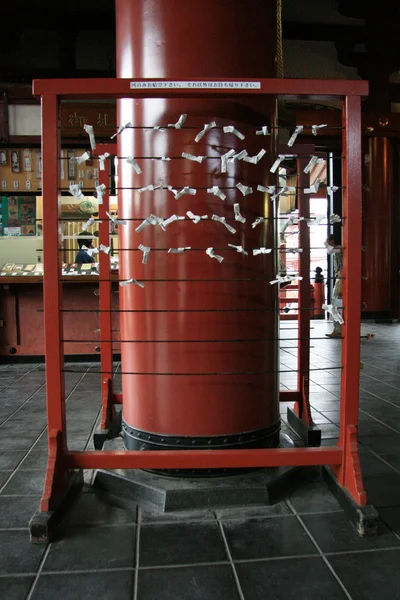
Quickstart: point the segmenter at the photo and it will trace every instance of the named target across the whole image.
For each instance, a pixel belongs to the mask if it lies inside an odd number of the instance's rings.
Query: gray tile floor
[[[0,365],[0,600],[96,599],[141,600],[265,600],[315,599],[396,600],[400,595],[400,325],[363,325],[361,332],[375,332],[376,338],[361,341],[364,368],[361,372],[359,443],[364,480],[370,502],[378,509],[382,520],[380,536],[373,538],[360,538],[348,523],[339,505],[321,481],[313,481],[296,487],[285,500],[275,505],[199,511],[185,514],[163,515],[152,509],[137,506],[123,507],[111,504],[89,486],[68,513],[57,539],[46,547],[29,544],[27,523],[39,504],[46,466],[45,395],[43,365],[30,364]],[[338,436],[340,376],[340,341],[326,339],[323,334],[331,328],[326,323],[314,322],[312,332],[311,369],[311,379],[311,401],[315,421],[321,426],[324,445],[334,444]],[[96,364],[70,364],[66,376],[69,446],[81,450],[88,446],[99,412],[99,378]],[[295,384],[296,348],[294,322],[283,323],[281,359],[281,384],[289,389]],[[116,374],[116,388],[121,384]]]

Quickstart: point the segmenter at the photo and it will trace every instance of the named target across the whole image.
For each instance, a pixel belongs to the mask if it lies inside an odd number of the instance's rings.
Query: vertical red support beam
[[[112,381],[113,361],[112,338],[112,317],[111,308],[112,304],[111,299],[112,289],[110,256],[105,253],[100,251],[99,256],[99,269],[100,273],[99,290],[100,328],[100,351],[102,379],[102,411],[100,429],[107,429],[111,420],[113,415],[112,396]],[[99,170],[99,185],[105,184],[106,188],[103,198],[103,203],[99,205],[99,245],[110,246],[111,242],[110,237],[110,226],[109,219],[106,213],[109,212],[110,165],[109,159],[104,162],[104,170]],[[107,146],[106,148],[100,147],[103,153],[111,150]]]
[[[304,173],[304,169],[309,161],[303,157],[297,158],[298,184],[298,208],[299,218],[304,218],[299,224],[299,248],[304,249],[299,255],[299,276],[303,278],[298,281],[298,304],[299,308],[298,315],[298,389],[302,395],[306,393],[306,398],[303,398],[303,405],[305,400],[308,404],[308,387],[310,360],[310,343],[309,339],[310,331],[310,229],[307,221],[310,217],[309,197],[303,192],[309,183],[309,176]],[[307,419],[307,415],[303,415],[301,411],[298,415]]]
[[[342,361],[343,367],[341,383],[341,420],[340,443],[343,444],[345,430],[348,425],[357,425],[358,419],[359,378],[360,358],[360,317],[361,295],[361,243],[362,236],[361,213],[362,182],[361,171],[361,99],[355,96],[345,98],[343,109],[343,124],[344,128],[343,143],[343,176],[342,180],[343,190],[343,227],[342,244],[344,248],[343,256],[343,293],[344,319],[342,349]]]
[[[343,312],[344,318],[342,348],[342,362],[343,368],[341,382],[339,446],[343,447],[343,461],[337,472],[339,483],[344,486],[360,505],[366,505],[366,495],[363,487],[357,447],[357,433],[359,398],[360,338],[361,272],[362,217],[361,208],[362,189],[361,108],[361,98],[356,96],[346,96],[343,105],[343,174],[342,178],[343,194],[343,205],[342,209],[343,221],[342,245],[344,249],[343,256]]]
[[[44,313],[45,353],[46,361],[46,383],[49,447],[55,431],[60,433],[59,443],[64,450],[66,446],[65,384],[64,379],[64,354],[62,342],[63,336],[62,299],[61,266],[61,252],[62,248],[59,221],[61,198],[59,190],[59,168],[60,146],[59,113],[59,105],[57,95],[42,95],[42,156],[44,177],[43,178],[43,250],[44,274],[43,279]]]

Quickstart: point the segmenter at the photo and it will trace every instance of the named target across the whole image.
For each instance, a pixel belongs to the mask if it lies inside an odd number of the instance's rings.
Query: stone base
[[[98,470],[94,479],[93,486],[102,490],[114,496],[146,506],[150,506],[163,512],[201,509],[234,507],[265,504],[273,504],[281,497],[294,475],[298,475],[301,469],[297,467],[277,467],[273,468],[257,469],[240,474],[209,477],[179,477],[163,476],[157,473],[140,470]],[[124,450],[122,438],[108,440],[104,445],[104,450]],[[294,442],[286,435],[282,433],[280,447],[294,447]]]

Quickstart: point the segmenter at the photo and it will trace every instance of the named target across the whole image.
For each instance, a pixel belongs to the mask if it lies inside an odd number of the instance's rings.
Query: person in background
[[[335,249],[333,255],[333,263],[335,283],[333,288],[332,301],[333,306],[340,308],[342,307],[342,280],[343,258],[343,252],[341,247],[334,235],[330,235],[326,241],[329,245]],[[334,330],[329,334],[324,334],[328,337],[333,338],[338,338],[342,336],[342,325],[338,322],[334,320]],[[365,302],[361,302],[361,312],[365,310],[367,306]]]
[[[342,280],[343,258],[343,252],[341,246],[337,242],[334,235],[328,236],[327,243],[334,249],[333,258],[333,268],[335,280],[332,297],[332,305],[338,307],[336,308],[342,307]],[[333,320],[333,332],[324,335],[330,338],[342,338],[342,326],[340,322]]]
[[[93,239],[85,237],[85,236],[89,235],[85,232],[80,232],[78,241],[79,249],[75,259],[75,263],[79,264],[86,263],[94,263],[95,261],[92,255],[91,251],[93,251]]]

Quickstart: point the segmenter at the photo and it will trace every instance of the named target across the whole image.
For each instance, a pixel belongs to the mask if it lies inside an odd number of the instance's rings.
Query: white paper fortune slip
[[[169,248],[168,253],[172,253],[177,254],[183,253],[186,251],[191,249],[191,247],[179,247],[177,248]]]
[[[176,221],[182,220],[186,220],[184,216],[179,216],[175,214],[163,221],[162,227],[164,228],[168,226],[170,224]]]
[[[137,280],[132,278],[133,279],[123,280],[125,281],[120,281],[120,286],[126,286],[130,284],[134,284],[142,288],[144,288],[145,287],[143,283]]]
[[[84,198],[84,196],[78,184],[72,184],[71,182],[69,189],[70,194],[74,196],[75,198],[79,200],[83,198]]]
[[[335,247],[330,245],[328,241],[325,241],[324,244],[325,248],[326,246],[327,254],[330,255],[337,254],[341,252],[341,249],[339,248],[335,248]]]
[[[142,244],[141,243],[138,247],[139,250],[143,252],[142,264],[146,264],[148,260],[149,254],[150,254],[151,248]]]
[[[257,187],[257,191],[265,192],[269,194],[274,194],[276,189],[276,186],[266,186],[258,185]]]
[[[240,211],[240,207],[239,203],[235,203],[233,206],[234,210],[234,214],[235,220],[236,221],[243,223],[247,222],[246,221],[246,218],[241,215]]]
[[[102,244],[100,246],[100,251],[101,251],[106,254],[109,255],[111,251],[111,247],[110,246],[106,246]]]
[[[296,126],[294,131],[287,144],[290,148],[294,144],[298,135],[303,132],[304,126],[300,125]]]
[[[196,195],[197,190],[194,188],[190,188],[192,187],[185,186],[184,188],[175,194],[175,198],[176,200],[180,199],[183,195],[187,194],[192,195]]]
[[[95,223],[95,218],[91,217],[82,227],[81,231],[83,232],[85,231]]]
[[[327,189],[328,194],[332,199],[334,194],[339,188],[338,186],[337,186],[328,186]]]
[[[239,183],[236,184],[236,188],[243,194],[243,196],[249,195],[253,193],[253,191],[252,187],[243,185],[243,184],[239,182]]]
[[[102,185],[96,186],[97,200],[99,205],[103,203],[103,197],[106,190],[106,185],[104,184],[100,184]]]
[[[149,216],[145,218],[142,222],[135,230],[136,232],[140,232],[148,226],[151,225],[156,226],[154,225],[159,225],[165,230],[163,226],[164,220],[164,219],[153,214],[150,214]]]
[[[221,264],[224,259],[222,256],[215,254],[213,247],[210,247],[206,249],[206,254],[211,258],[215,258]]]
[[[312,184],[309,188],[305,188],[303,193],[308,194],[317,193],[320,185],[321,183],[321,179],[317,178],[313,185]]]
[[[111,155],[107,152],[102,155],[99,155],[99,169],[103,171],[105,170],[105,160]]]
[[[226,222],[226,218],[214,214],[213,216],[212,214],[212,220],[219,222],[225,226],[231,234],[236,233],[236,229],[235,229]]]
[[[234,245],[232,244],[228,244],[228,247],[230,247],[234,249],[239,253],[243,253],[244,255],[248,255],[248,252],[241,246]]]
[[[233,163],[240,160],[244,160],[248,155],[248,152],[245,150],[243,150],[238,153],[231,156],[228,160],[229,163]]]
[[[245,139],[245,136],[233,126],[224,126],[223,129],[224,133],[232,133],[238,137],[241,140]]]
[[[114,217],[108,212],[106,212],[106,214],[112,222],[116,225],[126,225],[127,223],[127,221],[122,219],[118,219]]]
[[[205,156],[198,156],[194,155],[184,152],[183,151],[181,156],[186,159],[190,160],[194,162],[202,163],[206,158]]]
[[[214,186],[212,187],[207,189],[207,193],[212,194],[218,197],[223,201],[226,199],[226,195],[222,192],[218,186]]]
[[[222,155],[221,156],[221,173],[226,173],[227,171],[227,164],[229,159],[235,155],[235,151],[233,148],[226,153]]]
[[[270,169],[270,172],[275,173],[282,161],[285,160],[286,156],[287,155],[282,155],[280,154],[273,164]]]
[[[330,304],[331,305],[322,304],[322,309],[329,313],[332,317],[334,321],[336,321],[341,324],[343,324],[344,320],[342,316],[339,312],[337,307]]]
[[[173,124],[168,124],[169,129],[170,128],[181,129],[187,117],[187,114],[181,114],[177,122]]]
[[[90,153],[86,151],[79,157],[71,156],[70,161],[71,163],[75,163],[78,165],[80,165],[90,159]]]
[[[248,155],[243,158],[244,162],[246,162],[254,164],[258,164],[258,163],[263,157],[266,153],[266,151],[265,149],[261,149],[257,155],[251,156]]]
[[[322,124],[318,125],[312,125],[312,133],[315,137],[317,134],[319,129],[327,127],[327,124]]]
[[[312,156],[309,162],[304,169],[304,173],[309,173],[313,167],[317,164],[322,164],[324,161],[324,159],[317,156]]]
[[[253,229],[258,226],[258,225],[267,221],[267,218],[261,217],[257,217],[253,223],[252,222],[252,227]]]
[[[132,127],[132,123],[130,122],[129,122],[124,125],[118,127],[118,129],[116,133],[112,135],[110,139],[114,139],[117,136],[128,127]]]
[[[211,129],[216,127],[216,122],[212,122],[208,124],[205,124],[203,130],[202,130],[197,134],[195,138],[195,142],[199,142],[202,137]]]
[[[199,223],[201,219],[202,220],[206,220],[208,219],[208,215],[201,215],[203,216],[196,215],[191,211],[187,211],[186,214],[193,222],[195,224]]]
[[[140,167],[137,162],[133,156],[129,156],[127,157],[126,158],[126,162],[132,166],[137,174],[141,174],[142,172],[141,168]]]
[[[282,283],[291,282],[297,279],[302,281],[302,277],[301,277],[297,275],[288,275],[280,276],[282,275],[277,275],[275,280],[270,281],[270,284],[273,285],[278,283]]]
[[[263,247],[261,247],[257,249],[253,249],[253,256],[260,255],[270,254],[272,251],[272,249],[270,249]]]
[[[94,134],[94,130],[93,126],[85,124],[83,125],[85,131],[89,136],[90,146],[91,144],[91,149],[94,150],[96,149],[96,143]]]

